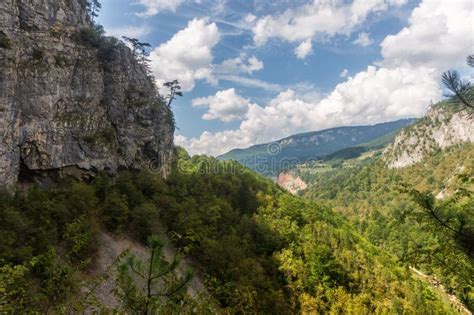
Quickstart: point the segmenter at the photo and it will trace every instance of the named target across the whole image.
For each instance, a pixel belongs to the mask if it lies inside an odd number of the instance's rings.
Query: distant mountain
[[[363,154],[369,151],[373,151],[382,149],[393,143],[396,137],[400,130],[398,129],[380,137],[365,143],[355,146],[342,149],[335,152],[327,155],[322,158],[325,162],[332,161],[353,159],[360,157]]]
[[[415,119],[404,119],[396,121],[367,126],[360,126],[340,127],[319,131],[309,132],[293,135],[283,139],[268,143],[256,145],[250,147],[246,149],[235,149],[218,157],[221,160],[235,160],[259,173],[269,176],[275,176],[283,169],[287,169],[296,164],[304,163],[309,160],[320,159],[337,151],[347,148],[355,147],[361,145],[390,134],[415,122]]]
[[[465,142],[474,143],[474,110],[466,107],[461,104],[454,103],[450,100],[446,100],[431,107],[426,116],[419,120],[408,128],[403,129],[396,137],[387,149],[384,155],[385,160],[390,168],[402,168],[416,163],[420,161],[425,157],[438,150],[442,150],[453,145]]]

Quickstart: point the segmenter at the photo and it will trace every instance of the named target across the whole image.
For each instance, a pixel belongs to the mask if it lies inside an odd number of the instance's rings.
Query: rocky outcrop
[[[120,42],[100,35],[94,28],[86,12],[84,0],[2,0],[0,4],[0,184],[13,185],[19,180],[32,180],[47,181],[57,176],[72,175],[79,177],[92,176],[99,170],[114,172],[123,168],[140,168],[150,165],[156,170],[166,173],[172,156],[174,125],[172,114],[161,99],[144,66],[136,61],[130,49]]]
[[[307,184],[298,176],[291,173],[292,172],[284,171],[279,174],[276,180],[277,184],[281,187],[293,194],[297,194],[298,192],[307,188]]]
[[[461,107],[455,104],[441,104],[436,106],[432,106],[425,116],[413,125],[402,130],[395,139],[393,144],[387,147],[384,153],[384,158],[389,168],[400,168],[411,165],[422,160],[424,157],[437,150],[444,149],[450,146],[464,142],[474,142],[474,112],[469,109]]]

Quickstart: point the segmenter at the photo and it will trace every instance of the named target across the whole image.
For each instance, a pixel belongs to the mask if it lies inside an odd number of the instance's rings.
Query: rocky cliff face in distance
[[[389,168],[400,168],[411,165],[422,160],[427,155],[441,149],[464,142],[474,142],[474,111],[455,103],[445,102],[431,107],[427,114],[415,124],[404,129],[398,134],[393,143],[384,151],[384,158]]]
[[[282,171],[278,176],[276,180],[277,184],[281,187],[293,194],[297,194],[298,192],[307,188],[307,183],[304,182],[299,176],[295,175],[290,172],[286,171]]]
[[[106,38],[95,29],[86,12],[85,0],[1,0],[0,5],[0,184],[13,185],[19,180],[47,181],[57,176],[73,175],[77,177],[93,176],[97,170],[117,171],[122,168],[141,168],[150,164],[166,174],[172,157],[174,125],[172,114],[160,97],[144,66],[136,61],[130,49],[121,42],[111,38]]]

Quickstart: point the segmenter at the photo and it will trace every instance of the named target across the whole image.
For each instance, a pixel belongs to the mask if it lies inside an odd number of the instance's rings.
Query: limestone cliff
[[[172,114],[160,97],[144,66],[136,61],[130,49],[119,41],[105,37],[95,30],[86,12],[85,0],[1,0],[0,5],[0,184],[13,185],[19,180],[47,181],[57,176],[72,175],[79,177],[92,176],[99,170],[114,172],[123,168],[141,168],[151,164],[154,168],[166,173],[172,156],[174,125]]]
[[[298,176],[289,171],[282,171],[278,176],[276,180],[277,184],[281,187],[293,194],[297,194],[298,192],[307,188],[307,183],[306,183]]]
[[[422,160],[427,155],[441,149],[464,142],[474,142],[474,112],[470,109],[464,107],[458,104],[454,104],[446,102],[431,107],[425,116],[416,123],[404,129],[398,134],[393,143],[384,151],[384,158],[390,168],[399,168],[411,165]]]

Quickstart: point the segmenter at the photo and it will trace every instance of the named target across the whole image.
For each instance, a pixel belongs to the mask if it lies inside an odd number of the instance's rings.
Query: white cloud
[[[116,36],[114,37],[121,38],[122,36],[126,36],[132,38],[139,38],[146,35],[150,34],[152,30],[149,26],[123,26],[125,27],[109,28],[107,30],[107,35],[112,36]]]
[[[204,79],[211,83],[216,83],[215,79],[212,74],[212,48],[219,42],[219,30],[215,23],[209,23],[207,19],[195,19],[189,21],[186,28],[176,33],[170,40],[156,48],[150,53],[150,66],[160,87],[163,82],[178,79],[184,92],[194,89],[195,81]]]
[[[344,69],[340,74],[339,76],[342,78],[346,78],[347,77],[349,72],[348,69]]]
[[[433,0],[423,0],[421,4],[413,11],[408,26],[395,35],[387,36],[381,45],[383,59],[378,66],[369,66],[366,70],[348,78],[345,82],[338,84],[331,93],[321,100],[304,99],[291,90],[282,92],[265,106],[251,104],[245,118],[238,129],[215,132],[205,132],[199,137],[186,140],[186,147],[193,153],[206,153],[216,155],[237,147],[247,147],[254,144],[275,140],[294,133],[327,128],[344,125],[375,123],[407,117],[420,117],[430,103],[440,100],[442,96],[439,84],[440,74],[448,68],[463,64],[466,56],[472,49],[470,40],[474,35],[470,23],[465,21],[473,21],[472,0],[445,1]],[[372,2],[365,2],[370,8]]]
[[[256,71],[262,70],[264,66],[262,61],[258,60],[255,56],[249,58],[246,54],[242,54],[238,57],[224,60],[221,64],[215,65],[213,70],[215,73],[226,74],[236,74],[240,73],[251,74]]]
[[[157,14],[162,11],[168,10],[173,12],[185,1],[183,0],[138,0],[135,2],[145,7],[145,11],[138,14],[139,16],[150,17],[148,16],[153,16]]]
[[[300,45],[295,48],[295,55],[300,59],[304,59],[308,54],[312,53],[312,46],[311,39],[306,39],[308,40],[303,41]]]
[[[250,75],[257,71],[261,70],[264,66],[263,62],[254,56],[247,56],[244,52],[238,57],[224,60],[221,64],[212,64],[212,48],[218,43],[220,36],[219,30],[215,23],[211,23],[205,18],[203,19],[194,19],[189,22],[186,28],[176,33],[170,40],[151,51],[150,56],[150,65],[159,87],[165,82],[178,79],[182,87],[183,91],[189,91],[193,89],[197,80],[205,80],[209,83],[214,85],[218,83],[218,79],[230,81],[246,86],[258,87],[270,90],[281,90],[275,85],[247,77],[239,76],[241,74]]]
[[[418,7],[414,9],[409,20],[409,25],[396,34],[387,36],[381,44],[384,59],[383,66],[396,66],[408,64],[412,66],[428,65],[443,70],[447,68],[464,65],[466,55],[473,52],[474,24],[474,4],[472,0],[456,0],[450,1],[424,0]]]
[[[406,3],[408,0],[356,0],[351,3],[340,1],[315,1],[311,3],[300,6],[296,8],[291,8],[278,15],[274,16],[268,15],[255,20],[252,30],[255,43],[259,45],[266,43],[269,38],[279,38],[291,42],[298,42],[310,39],[326,38],[341,34],[347,35],[351,33],[354,28],[362,24],[367,18],[372,13],[385,11],[391,7],[400,6]]]
[[[365,32],[360,32],[357,37],[353,42],[354,44],[359,45],[365,47],[371,45],[373,42],[369,34]]]
[[[323,99],[313,101],[299,97],[293,90],[287,90],[282,92],[265,106],[261,106],[254,104],[250,105],[245,119],[240,125],[239,129],[222,131],[214,133],[206,132],[197,138],[187,139],[186,147],[192,154],[201,153],[217,155],[237,147],[247,147],[256,143],[271,141],[296,133],[345,125],[368,124],[408,117],[420,116],[425,110],[428,103],[441,97],[437,84],[430,69],[421,69],[415,72],[411,69],[407,68],[386,69],[369,66],[366,71],[361,72],[347,81],[336,86],[333,92]]]
[[[193,107],[207,107],[208,111],[202,117],[203,119],[208,120],[217,119],[226,122],[235,121],[233,120],[243,119],[249,108],[249,100],[243,98],[236,93],[234,88],[218,91],[215,95],[193,99],[192,104]]]

